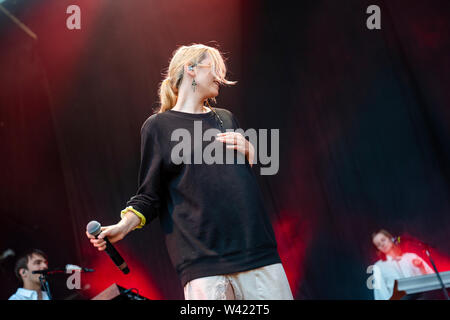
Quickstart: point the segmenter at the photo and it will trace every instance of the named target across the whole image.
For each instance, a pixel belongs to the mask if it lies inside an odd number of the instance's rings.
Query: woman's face
[[[219,82],[217,77],[214,72],[212,65],[212,61],[208,53],[205,58],[195,67],[196,72],[195,79],[197,83],[196,91],[206,99],[211,98],[218,96],[219,92]]]
[[[386,254],[392,249],[393,245],[392,239],[391,239],[382,233],[378,233],[373,239],[373,244],[375,245],[378,250],[385,254]]]

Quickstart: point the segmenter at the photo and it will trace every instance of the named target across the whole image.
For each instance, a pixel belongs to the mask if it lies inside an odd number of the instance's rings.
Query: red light
[[[129,289],[135,288],[134,292],[151,300],[161,300],[162,297],[159,291],[154,284],[148,270],[147,270],[141,266],[139,261],[122,253],[126,250],[122,250],[121,254],[127,263],[130,269],[130,273],[126,275],[121,272],[104,252],[99,252],[95,260],[90,263],[90,267],[94,269],[95,271],[91,273],[83,273],[81,280],[83,288],[84,286],[89,285],[87,292],[90,298],[95,296],[110,286],[115,283],[120,286]]]
[[[303,274],[303,262],[310,237],[312,229],[310,224],[305,221],[298,213],[294,213],[280,212],[281,220],[274,223],[274,231],[277,239],[278,249],[291,289],[294,295],[296,289],[299,285]]]

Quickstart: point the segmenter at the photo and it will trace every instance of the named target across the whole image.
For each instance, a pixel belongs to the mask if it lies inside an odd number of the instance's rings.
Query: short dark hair
[[[19,271],[21,270],[19,269],[24,269],[28,270],[28,266],[27,265],[29,260],[33,255],[34,254],[39,255],[43,257],[47,260],[47,256],[42,250],[36,249],[31,249],[20,256],[16,262],[14,270],[14,273],[22,285],[23,281]]]

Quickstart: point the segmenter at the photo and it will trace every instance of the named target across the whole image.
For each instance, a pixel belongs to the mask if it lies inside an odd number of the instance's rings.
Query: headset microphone
[[[394,237],[391,239],[393,243],[398,245],[398,243],[399,245],[401,241],[401,237],[399,236],[395,237]]]

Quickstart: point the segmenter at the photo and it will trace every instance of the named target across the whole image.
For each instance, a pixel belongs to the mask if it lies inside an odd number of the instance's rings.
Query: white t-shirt
[[[37,292],[38,291],[21,288],[20,288],[7,300],[38,300],[38,296]],[[48,294],[44,291],[42,291],[42,300],[49,300],[49,298]]]
[[[415,259],[421,260],[427,274],[434,273],[427,263],[417,255],[413,253],[404,253],[403,255],[395,259],[388,255],[386,261],[379,260],[375,263],[373,271],[374,281],[374,296],[375,300],[389,300],[393,293],[394,284],[396,279],[418,276],[423,274],[420,268],[414,266],[412,261]]]

